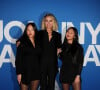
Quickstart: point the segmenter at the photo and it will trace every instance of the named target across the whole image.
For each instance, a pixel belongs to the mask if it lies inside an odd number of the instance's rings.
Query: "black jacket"
[[[71,64],[76,67],[76,73],[80,75],[81,73],[81,72],[83,65],[84,56],[83,52],[84,54],[82,46],[78,43],[77,42],[73,42],[73,44],[71,45],[66,42],[66,43],[63,44],[62,47],[61,60],[62,58],[62,67],[67,66],[65,67],[70,66],[66,64]],[[72,66],[72,68],[73,68],[73,67]]]
[[[39,33],[39,39],[40,45],[42,49],[41,59],[40,63],[41,61],[41,68],[45,67],[43,68],[47,67],[48,68],[52,68],[52,70],[57,71],[58,67],[57,68],[58,63],[57,58],[57,48],[60,48],[61,46],[61,34],[60,34],[57,32],[53,31],[52,33],[52,37],[51,41],[49,41],[48,34],[46,30],[40,30]]]
[[[83,65],[83,56],[84,58],[83,54],[83,50],[82,46],[78,43],[77,42],[73,42],[73,44],[68,44],[66,41],[64,44],[63,42],[62,49],[62,53],[60,54],[62,62],[62,66],[60,72],[60,80],[62,83],[66,83],[71,84],[74,82],[75,78],[77,75],[81,75],[81,73]]]
[[[20,44],[17,48],[16,59],[15,63],[16,67],[16,71],[17,75],[20,74],[22,75],[22,82],[25,84],[29,84],[30,82],[30,81],[39,79],[40,78],[39,74],[40,76],[40,55],[41,51],[40,47],[36,41],[35,42],[35,46],[34,48],[31,42],[28,38],[23,37],[23,40],[21,37]]]

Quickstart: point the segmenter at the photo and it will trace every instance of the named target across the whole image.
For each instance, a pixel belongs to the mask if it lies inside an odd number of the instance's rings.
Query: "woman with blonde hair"
[[[57,57],[57,51],[61,46],[61,35],[57,32],[58,28],[58,24],[56,19],[54,15],[50,13],[49,13],[45,15],[42,20],[42,24],[41,26],[42,30],[39,31],[39,39],[40,45],[42,49],[42,52],[40,61],[41,73],[40,86],[40,90],[54,90],[55,84],[55,78],[58,71],[58,69],[57,64],[58,66]]]

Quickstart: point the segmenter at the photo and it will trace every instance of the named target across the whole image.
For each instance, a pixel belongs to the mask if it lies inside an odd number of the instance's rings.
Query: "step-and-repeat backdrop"
[[[66,28],[73,26],[77,27],[79,32],[79,40],[82,45],[83,45],[84,49],[84,67],[82,73],[82,90],[100,90],[100,1],[94,0],[68,0],[41,0],[43,1],[35,0],[0,0],[0,90],[19,90],[19,86],[16,78],[15,67],[15,63],[16,47],[15,43],[17,39],[21,36],[24,30],[26,24],[30,21],[32,21],[36,23],[39,30],[41,26],[41,20],[44,14],[47,13],[53,13],[56,17],[58,21],[59,25],[59,31],[62,35],[62,40],[63,40],[65,33]],[[59,75],[58,73],[55,83],[55,90],[60,90],[61,86],[60,82],[59,81]],[[59,69],[61,66],[61,62],[62,61],[58,60],[59,64]]]

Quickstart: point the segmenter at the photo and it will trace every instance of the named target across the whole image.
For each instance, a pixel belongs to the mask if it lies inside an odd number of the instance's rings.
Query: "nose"
[[[49,20],[47,23],[48,24],[50,24]]]

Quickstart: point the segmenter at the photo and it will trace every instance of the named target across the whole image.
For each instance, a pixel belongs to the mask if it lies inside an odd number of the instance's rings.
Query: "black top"
[[[73,42],[73,44],[64,43],[62,46],[62,51],[61,55],[62,65],[60,73],[60,78],[61,82],[66,83],[72,83],[74,80],[76,76],[76,75],[80,75],[82,70],[83,64],[83,56],[84,58],[83,54],[83,50],[82,46],[78,43],[77,42]]]
[[[20,40],[21,43],[20,44],[17,48],[16,59],[15,63],[16,67],[16,71],[17,75],[20,74],[22,75],[22,83],[27,84],[28,84],[32,81],[35,80],[39,80],[40,76],[39,77],[40,73],[40,66],[39,62],[40,58],[40,54],[41,50],[38,44],[36,43],[38,42],[35,42],[35,46],[34,48],[31,42],[28,38],[22,38],[24,39]]]
[[[61,35],[57,32],[53,31],[52,33],[52,37],[50,41],[49,42],[48,32],[46,30],[43,30],[39,31],[39,39],[40,45],[42,49],[41,60],[41,68],[45,67],[43,68],[47,67],[45,68],[52,68],[52,70],[57,71],[57,63],[58,65],[57,60],[57,48],[60,48],[61,46]]]

